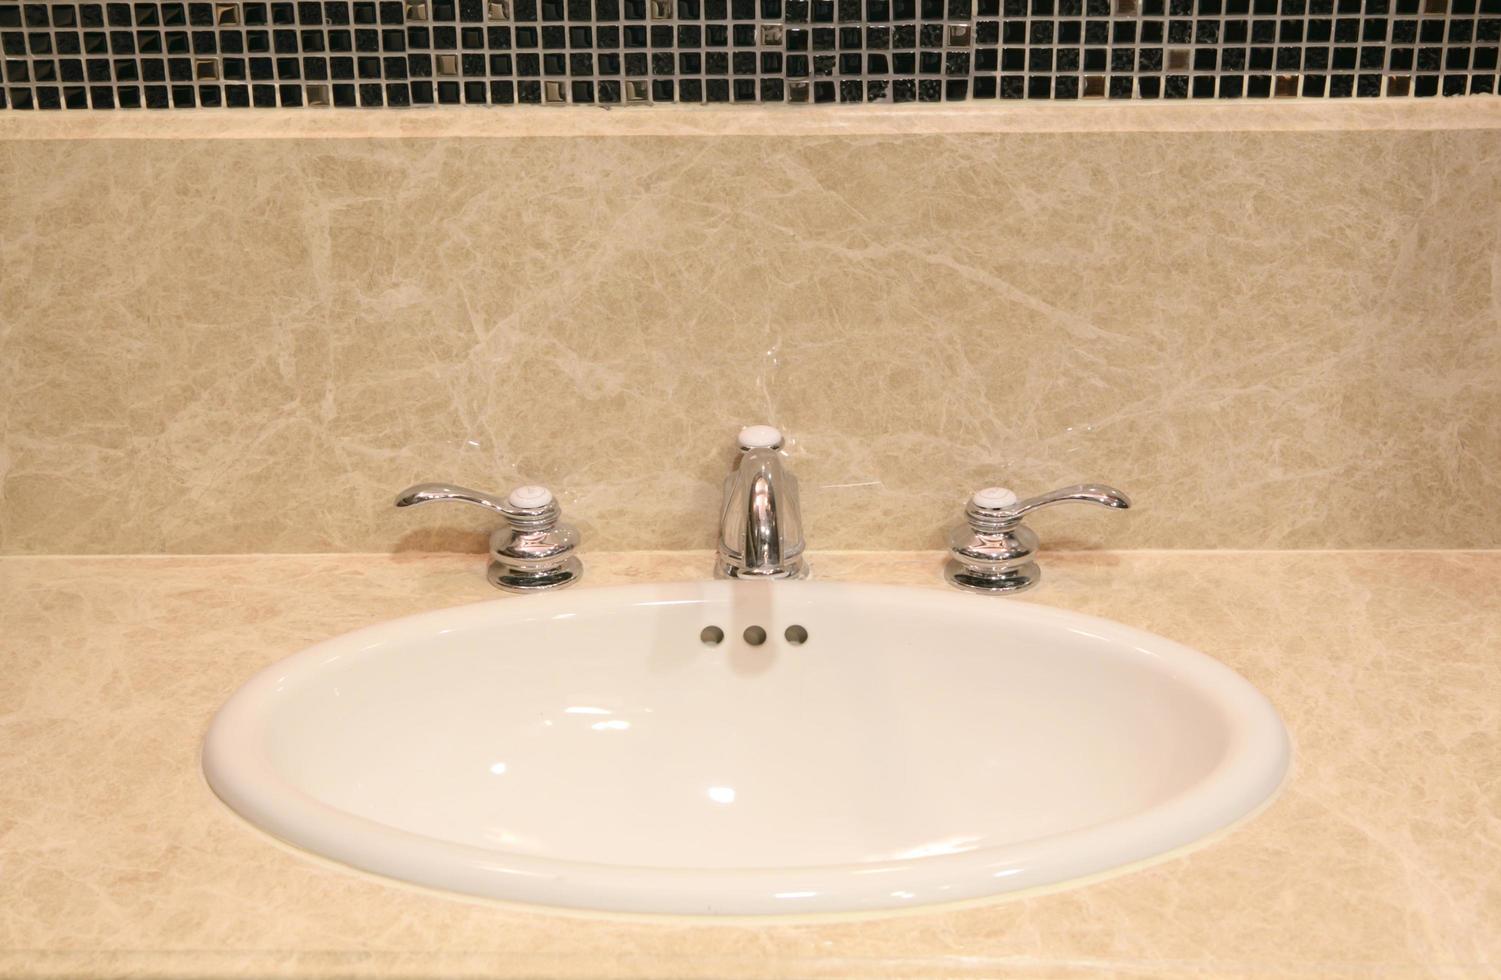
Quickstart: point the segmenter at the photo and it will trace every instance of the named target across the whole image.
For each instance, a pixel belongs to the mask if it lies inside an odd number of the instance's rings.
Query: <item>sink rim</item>
[[[233,692],[211,721],[202,746],[201,769],[216,797],[251,825],[300,851],[407,883],[491,899],[593,911],[687,914],[797,915],[815,911],[853,914],[984,899],[1098,878],[1168,858],[1259,812],[1273,800],[1288,770],[1292,746],[1286,727],[1266,696],[1226,664],[1180,643],[1115,621],[1027,601],[1004,602],[922,587],[831,581],[761,583],[690,581],[600,586],[553,594],[494,598],[378,622],[317,643],[265,666]],[[1143,655],[1171,662],[1170,674],[1223,717],[1231,741],[1214,767],[1194,784],[1127,816],[1040,837],[983,846],[959,853],[852,863],[743,867],[670,868],[523,854],[452,841],[396,827],[323,801],[282,776],[266,750],[276,689],[285,677],[311,668],[320,669],[367,647],[373,638],[394,646],[434,634],[436,625],[461,629],[501,614],[506,621],[539,618],[586,603],[604,610],[687,600],[701,602],[758,589],[837,593],[961,609],[967,614],[1062,628],[1129,645]],[[883,902],[855,887],[859,900],[840,896],[864,876],[881,873]],[[723,882],[723,912],[704,900],[710,878]],[[788,879],[808,878],[808,888],[789,888]],[[892,900],[891,892],[926,897]]]

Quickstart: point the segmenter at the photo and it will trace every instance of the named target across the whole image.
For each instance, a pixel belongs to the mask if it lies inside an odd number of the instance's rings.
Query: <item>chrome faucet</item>
[[[490,535],[490,561],[486,576],[493,586],[511,592],[536,592],[559,588],[577,581],[583,574],[582,564],[575,554],[581,538],[577,529],[561,521],[561,509],[553,494],[544,487],[532,485],[517,487],[504,498],[486,492],[446,483],[423,483],[406,488],[396,497],[395,506],[401,508],[439,501],[454,501],[484,508],[504,518],[507,524]]]
[[[783,445],[782,433],[770,425],[756,425],[743,428],[739,434],[740,455],[735,470],[726,478],[715,567],[716,577],[764,579],[799,579],[807,577],[808,567],[803,559],[804,543],[796,478],[785,468],[780,451]]]
[[[949,536],[950,557],[945,567],[946,581],[962,590],[985,594],[1013,594],[1034,587],[1042,576],[1035,558],[1040,538],[1022,522],[1029,513],[1040,508],[1068,502],[1088,503],[1118,510],[1130,509],[1132,503],[1125,493],[1112,487],[1099,484],[1083,484],[1066,487],[1023,500],[1012,491],[1001,487],[989,487],[974,493],[966,507],[964,524],[953,529]]]

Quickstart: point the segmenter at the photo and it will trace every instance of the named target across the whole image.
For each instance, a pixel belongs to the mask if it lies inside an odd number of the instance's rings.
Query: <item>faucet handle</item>
[[[536,485],[528,485],[515,488],[504,498],[482,491],[447,483],[420,483],[407,488],[398,495],[395,501],[396,507],[404,507],[436,501],[455,501],[485,508],[500,514],[508,519],[534,520],[539,517],[550,516],[555,520],[559,512],[553,496],[547,488]]]
[[[1121,491],[1103,484],[1079,484],[1065,487],[1022,500],[1010,489],[999,487],[988,487],[976,492],[971,498],[966,513],[973,523],[977,520],[989,523],[1016,523],[1032,511],[1044,507],[1067,502],[1091,503],[1116,509],[1129,509],[1131,500]]]
[[[975,492],[966,506],[966,525],[954,528],[949,537],[950,559],[945,566],[945,579],[960,589],[988,594],[1012,594],[1035,586],[1042,576],[1034,557],[1040,543],[1036,534],[1022,522],[1026,515],[1040,508],[1066,502],[1090,503],[1115,509],[1129,509],[1130,499],[1120,490],[1101,484],[1082,484],[1062,488],[1023,500],[1007,488],[991,487]]]
[[[492,585],[508,591],[531,592],[563,587],[582,577],[582,564],[574,554],[581,536],[575,527],[561,522],[561,508],[548,488],[536,485],[517,486],[504,498],[482,491],[447,483],[421,483],[404,489],[395,500],[396,507],[406,507],[436,501],[455,501],[484,508],[504,516],[507,526],[492,532],[489,543],[491,559],[487,576]]]

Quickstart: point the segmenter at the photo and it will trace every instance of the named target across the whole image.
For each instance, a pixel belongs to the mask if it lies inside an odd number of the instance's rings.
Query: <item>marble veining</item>
[[[494,489],[526,480],[552,484],[593,549],[708,546],[732,433],[742,423],[771,419],[789,433],[814,548],[936,547],[968,490],[999,481],[1026,493],[1087,479],[1122,485],[1139,504],[1126,521],[1071,510],[1039,516],[1045,544],[1108,547],[1496,547],[1501,537],[1501,129],[1459,131],[968,133],[870,136],[396,139],[0,140],[0,372],[0,553],[187,553],[480,549],[485,518],[460,511],[395,512],[389,494],[416,479],[452,479]]]
[[[1484,976],[1501,967],[1501,666],[1494,654],[1501,641],[1501,553],[1218,553],[1104,552],[1052,555],[1045,587],[1024,599],[1116,618],[1202,649],[1238,670],[1273,700],[1292,731],[1297,753],[1290,781],[1268,811],[1209,846],[1162,864],[1072,891],[880,919],[769,922],[603,919],[459,900],[365,877],[277,847],[228,814],[201,781],[196,756],[209,715],[255,669],[330,635],[396,615],[492,597],[477,556],[0,558],[0,819],[0,974],[8,976],[727,976],[1075,976]],[[938,586],[941,554],[816,554],[821,577]],[[591,555],[591,584],[702,577],[710,566],[708,552]]]

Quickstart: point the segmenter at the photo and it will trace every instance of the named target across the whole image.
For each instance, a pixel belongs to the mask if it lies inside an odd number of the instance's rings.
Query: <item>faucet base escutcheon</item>
[[[809,578],[810,570],[806,561],[799,557],[778,568],[763,572],[747,570],[721,558],[717,558],[714,573],[715,579],[729,579],[747,581],[786,580],[800,580]]]
[[[964,591],[985,594],[1014,594],[1031,588],[1037,585],[1041,577],[1040,566],[1035,562],[1029,562],[994,573],[981,572],[965,565],[956,559],[951,559],[945,564],[944,575],[948,583]]]
[[[487,579],[492,585],[503,590],[522,593],[553,590],[574,583],[583,576],[582,562],[576,557],[567,560],[559,567],[542,572],[519,571],[505,561],[492,559],[487,570]]]

